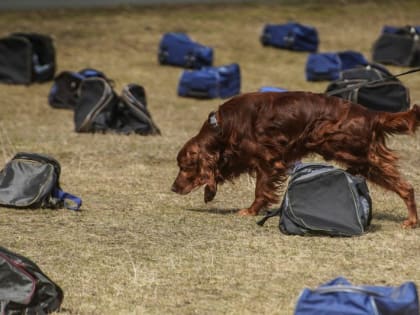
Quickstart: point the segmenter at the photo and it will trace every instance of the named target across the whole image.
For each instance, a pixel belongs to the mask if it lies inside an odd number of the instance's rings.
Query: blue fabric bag
[[[160,64],[165,64],[196,69],[206,66],[212,66],[213,60],[213,49],[193,41],[184,33],[165,33],[162,38],[159,45],[158,60]]]
[[[311,289],[305,288],[301,293],[296,306],[294,315],[399,315],[419,315],[419,303],[417,289],[414,282],[406,282],[397,287],[381,286],[355,286],[343,277],[339,277],[315,289]]]
[[[360,66],[364,66],[368,64],[367,60],[360,52],[350,51],[337,52],[315,53],[309,55],[306,63],[305,72],[307,81],[330,81],[339,79],[340,71],[351,69]]]
[[[313,52],[317,51],[319,42],[317,29],[310,26],[292,22],[284,24],[267,24],[264,28],[260,40],[264,46],[273,46],[279,48],[288,49],[296,51],[306,51]]]
[[[240,76],[240,68],[238,64],[234,63],[233,64],[217,67],[204,67],[199,70],[185,70],[181,75],[178,87],[178,95],[180,96],[200,98],[227,98],[240,93],[240,85],[241,81]]]

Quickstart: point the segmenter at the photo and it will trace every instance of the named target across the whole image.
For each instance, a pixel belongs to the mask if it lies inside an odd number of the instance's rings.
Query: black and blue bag
[[[48,95],[48,102],[50,106],[54,108],[65,109],[74,109],[78,101],[79,96],[78,93],[81,82],[85,79],[94,77],[98,78],[102,78],[112,82],[112,81],[108,79],[104,73],[98,70],[90,68],[86,68],[79,71],[80,72],[66,71],[62,71],[54,78],[54,82],[52,86]]]
[[[30,84],[36,82],[43,82],[53,80],[56,68],[55,51],[53,40],[49,35],[34,33],[14,33],[6,37],[0,39],[0,82],[14,84]]]
[[[363,177],[352,175],[343,170],[330,165],[317,163],[298,163],[292,171],[288,186],[285,192],[282,203],[279,209],[269,213],[256,224],[261,226],[269,217],[280,216],[279,228],[282,233],[289,235],[303,235],[354,236],[360,235],[366,232],[371,220],[372,212],[372,203],[366,182]]]
[[[178,96],[209,99],[214,98],[228,98],[240,93],[241,79],[240,68],[238,64],[234,63],[233,64],[217,67],[205,67],[198,70],[184,70],[180,78],[178,86]]]
[[[315,27],[293,22],[290,22],[285,24],[269,24],[265,25],[260,39],[261,43],[265,46],[269,46],[296,51],[303,51],[316,52],[318,48],[319,42],[318,33]]]
[[[340,73],[341,71],[354,68],[354,67],[367,65],[368,63],[367,59],[359,52],[348,50],[350,51],[318,53],[313,53],[309,55],[306,64],[305,69],[306,81],[330,81],[339,79]]]
[[[402,27],[384,26],[379,37],[375,42],[372,48],[372,61],[379,63],[413,67],[420,66],[420,26],[408,26]]]
[[[368,285],[358,286],[352,285],[346,278],[339,277],[314,289],[305,288],[301,293],[296,304],[294,315],[338,315],[374,315],[416,315],[420,314],[419,301],[416,285],[413,281],[408,281],[399,286],[394,287],[390,286],[372,286]]]
[[[35,315],[42,315],[52,313],[60,310],[64,295],[62,289],[41,270],[38,265],[28,258],[0,246],[0,314],[5,315],[16,315],[20,314]]]
[[[174,33],[172,32],[164,34],[159,44],[158,59],[159,63],[163,65],[172,65],[187,68],[197,69],[206,66],[212,66],[213,60],[213,49],[198,43],[191,40],[187,34],[183,33]]]
[[[61,167],[58,161],[52,157],[42,154],[20,152],[15,155],[5,166],[0,172],[0,206],[18,208],[27,208],[31,209],[42,208],[50,208],[54,209],[64,207],[70,210],[79,210],[82,200],[78,197],[62,190],[59,182],[61,171]]]

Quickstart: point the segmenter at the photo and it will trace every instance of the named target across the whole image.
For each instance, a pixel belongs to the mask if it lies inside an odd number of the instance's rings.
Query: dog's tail
[[[414,105],[411,109],[405,112],[394,113],[380,112],[376,117],[376,122],[383,132],[387,134],[414,134],[416,130],[420,125],[420,105]]]

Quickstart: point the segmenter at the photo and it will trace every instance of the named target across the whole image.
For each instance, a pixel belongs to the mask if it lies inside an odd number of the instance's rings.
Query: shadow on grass
[[[376,223],[379,221],[390,221],[402,224],[402,222],[406,218],[400,215],[388,213],[380,213],[374,215],[372,221],[375,223],[371,223],[369,227],[368,232],[372,233],[378,232],[382,230],[382,228],[381,224]]]
[[[368,227],[367,231],[370,235],[370,233],[374,233],[378,232],[382,230],[382,226],[378,224],[372,224]]]
[[[237,214],[237,212],[241,209],[235,208],[226,209],[216,208],[203,208],[199,209],[195,208],[196,209],[190,208],[189,208],[185,210],[187,210],[188,211],[203,213],[206,213],[224,215]]]
[[[389,221],[400,222],[402,223],[405,218],[406,217],[397,214],[385,213],[379,213],[373,215],[373,220],[382,220]]]
[[[223,209],[219,208],[204,208],[196,209],[198,208],[192,209],[194,208],[188,208],[187,211],[197,212],[214,214],[227,215],[232,214],[236,214],[242,209],[236,208]],[[264,216],[267,214],[267,211],[262,211],[255,217],[259,217]],[[272,209],[269,211],[273,211],[276,209]]]

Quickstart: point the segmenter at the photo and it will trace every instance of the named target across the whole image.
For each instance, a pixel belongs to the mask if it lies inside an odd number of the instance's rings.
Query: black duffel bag
[[[79,87],[77,103],[74,110],[74,119],[76,132],[100,132],[105,133],[110,131],[119,133],[128,134],[133,133],[143,135],[160,135],[160,130],[154,122],[147,107],[145,91],[142,86],[135,84],[129,84],[124,87],[120,96],[115,92],[107,79],[99,77],[90,77],[82,80]]]
[[[42,315],[58,311],[62,303],[63,297],[63,290],[47,276],[43,272],[33,261],[23,256],[10,251],[0,246],[0,313],[7,315],[18,315],[22,314],[35,315]]]
[[[283,234],[299,235],[355,236],[363,234],[370,224],[371,218],[372,204],[367,185],[363,177],[351,175],[343,170],[324,164],[298,164],[293,171],[281,205],[277,211],[270,212],[257,224],[262,225],[269,217],[280,215],[279,229]]]
[[[401,66],[406,66],[413,67],[420,66],[420,26],[408,26],[402,27],[384,26],[381,34],[374,44],[372,50],[372,60],[377,63],[390,64]]]
[[[14,84],[30,84],[34,82],[43,82],[52,80],[54,77],[56,66],[55,49],[53,44],[53,40],[49,35],[34,33],[15,33],[0,39],[0,82]]]
[[[370,109],[379,111],[394,112],[406,111],[410,105],[410,97],[408,88],[399,80],[395,77],[383,67],[378,65],[367,65],[369,66],[359,67],[341,72],[339,79],[329,84],[326,90],[326,94],[336,96],[364,106]]]

